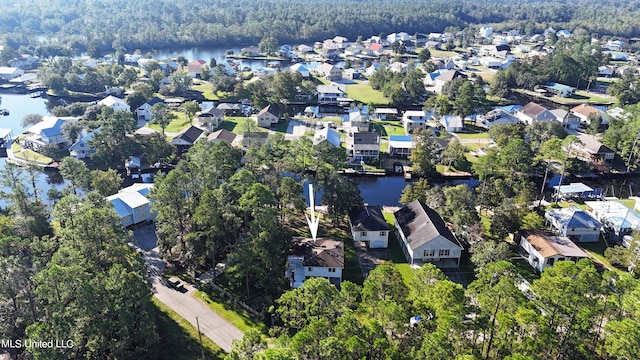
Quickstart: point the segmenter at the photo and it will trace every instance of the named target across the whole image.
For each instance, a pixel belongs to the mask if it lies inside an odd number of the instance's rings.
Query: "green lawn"
[[[176,133],[181,131],[189,126],[190,126],[190,121],[184,113],[177,111],[172,112],[175,117],[175,119],[171,121],[165,129],[165,132]],[[158,131],[163,131],[160,125],[152,123],[148,125],[151,129]]]
[[[473,133],[457,133],[456,136],[457,136],[461,139],[489,139],[489,135],[488,130],[487,132]]]
[[[346,88],[347,97],[348,97],[365,104],[370,104],[385,105],[389,104],[389,100],[379,91],[372,88],[368,82],[363,84],[355,84],[347,85]]]
[[[158,352],[154,358],[159,359],[185,360],[201,359],[202,351],[200,345],[200,340],[197,329],[181,316],[154,297],[153,301],[157,308],[156,319],[156,324],[159,337],[157,346],[153,349]],[[203,335],[202,340],[204,351],[205,359],[220,360],[224,358],[225,352],[209,338]]]
[[[244,332],[252,328],[256,328],[263,332],[266,332],[266,326],[262,323],[253,319],[247,311],[233,303],[220,298],[216,292],[210,295],[207,293],[199,290],[193,295],[201,299],[202,299],[205,304],[216,313],[239,329]]]
[[[245,123],[248,121],[254,121],[247,117],[225,117],[225,121],[222,123],[218,129],[225,129],[232,132],[237,135],[242,135],[246,132],[246,127]],[[267,132],[268,130],[260,127],[256,127],[255,131],[260,132]]]
[[[540,278],[540,274],[528,263],[523,259],[513,259],[509,261],[516,267],[519,274],[521,275],[530,283]]]
[[[11,149],[15,157],[22,160],[31,161],[44,165],[51,163],[53,159],[38,153],[30,149],[24,149],[16,142],[11,143]]]
[[[208,100],[219,100],[220,98],[218,95],[213,93],[213,88],[211,84],[210,83],[202,82],[202,83],[192,86],[192,90],[196,91],[201,92],[204,98]]]
[[[620,274],[622,274],[626,272],[612,265],[604,256],[604,252],[607,248],[601,235],[599,241],[595,243],[580,243],[579,246],[586,252],[591,256],[595,258],[610,270]]]
[[[403,277],[403,282],[409,286],[411,279],[415,276],[413,271],[408,263],[400,245],[395,235],[395,231],[390,231],[389,235],[388,244],[388,255],[390,262],[392,262]],[[383,212],[383,215],[389,226],[392,230],[394,227],[394,218],[393,213],[387,212]]]
[[[289,120],[281,120],[276,126],[276,127],[275,131],[277,132],[286,133],[289,124]]]
[[[378,132],[382,137],[387,137],[391,135],[399,135],[403,136],[407,134],[405,134],[404,128],[400,122],[396,121],[387,121],[375,120],[371,122],[373,124],[374,130]]]

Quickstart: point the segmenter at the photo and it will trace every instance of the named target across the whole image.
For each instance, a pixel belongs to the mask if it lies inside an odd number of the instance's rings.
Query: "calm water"
[[[154,54],[154,58],[159,60],[175,58],[179,56],[184,56],[189,61],[200,59],[209,62],[211,58],[215,58],[218,64],[225,64],[227,59],[226,56],[227,50],[232,50],[236,54],[240,54],[243,47],[214,47],[212,48],[187,48],[183,49],[161,50]],[[260,67],[266,67],[268,61],[262,60],[241,60],[241,67],[249,66],[253,69],[256,69]]]

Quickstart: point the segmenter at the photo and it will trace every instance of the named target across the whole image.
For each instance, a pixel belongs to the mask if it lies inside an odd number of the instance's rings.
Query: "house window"
[[[312,271],[312,267],[308,267],[308,271],[311,272]]]
[[[368,236],[367,235],[367,232],[361,232],[361,236],[364,237]]]
[[[386,236],[386,232],[385,231],[381,231],[380,234],[380,236]]]
[[[435,253],[435,250],[433,249],[428,249],[423,251],[425,252],[423,253],[424,257],[433,257]]]
[[[328,272],[335,273],[336,271],[336,269],[334,268],[328,268]]]
[[[439,251],[439,257],[448,256],[450,255],[450,250],[448,249],[442,249],[440,250]]]
[[[547,261],[547,265],[552,266],[554,264],[555,260],[554,258],[549,258]]]

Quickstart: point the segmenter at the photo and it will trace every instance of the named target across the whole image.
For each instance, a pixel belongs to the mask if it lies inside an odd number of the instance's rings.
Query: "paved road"
[[[144,254],[146,263],[149,270],[153,285],[154,296],[191,323],[195,327],[197,327],[196,317],[198,320],[201,332],[227,352],[231,350],[233,340],[242,338],[243,332],[211,310],[200,300],[193,296],[195,289],[191,286],[187,287],[188,291],[183,293],[168,287],[163,281],[162,274],[164,270],[164,264],[159,255],[155,235],[155,224],[134,230],[134,236],[136,243]]]

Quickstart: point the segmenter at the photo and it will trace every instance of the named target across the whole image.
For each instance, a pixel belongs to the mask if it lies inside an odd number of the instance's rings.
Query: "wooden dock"
[[[412,167],[410,166],[406,166],[406,165],[402,167],[403,175],[403,176],[406,181],[410,181],[412,178]]]

